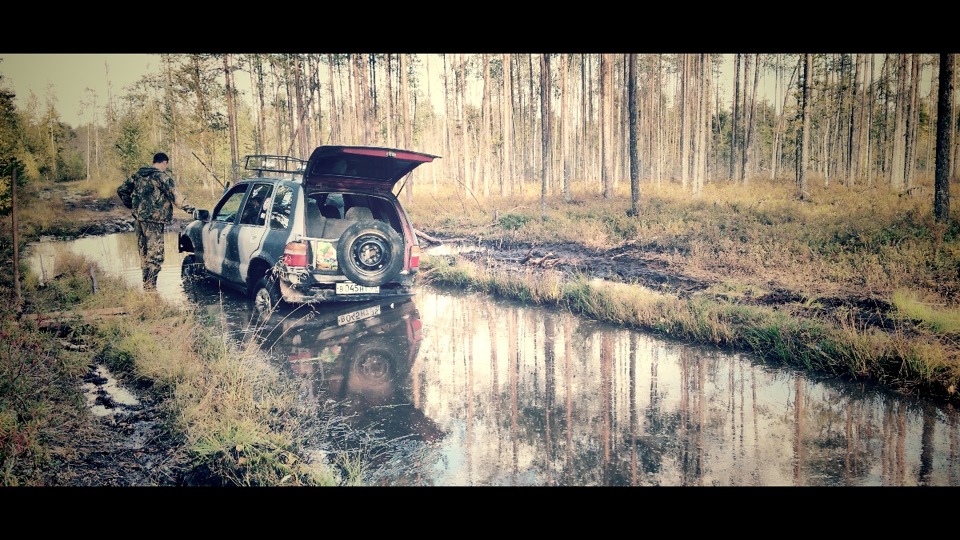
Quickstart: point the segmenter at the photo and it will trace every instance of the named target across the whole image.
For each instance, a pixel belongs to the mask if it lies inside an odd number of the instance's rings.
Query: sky
[[[160,55],[148,54],[5,54],[0,51],[0,73],[3,73],[5,85],[16,93],[15,103],[19,109],[24,109],[32,92],[43,104],[50,84],[57,99],[57,108],[63,121],[73,126],[81,124],[80,104],[88,87],[97,93],[101,104],[106,100],[108,83],[113,92],[122,93],[125,87],[139,80],[141,76],[157,69],[160,64]]]

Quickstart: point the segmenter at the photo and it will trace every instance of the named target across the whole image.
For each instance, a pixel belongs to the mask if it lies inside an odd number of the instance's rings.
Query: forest
[[[611,197],[621,184],[629,185],[634,198],[665,183],[678,184],[697,196],[708,182],[749,186],[757,177],[794,185],[802,199],[809,181],[933,197],[942,70],[948,72],[950,117],[945,118],[944,178],[957,178],[958,152],[953,55],[911,54],[256,54],[159,54],[159,68],[129,87],[101,96],[89,88],[83,102],[83,122],[77,127],[62,122],[56,95],[31,96],[24,110],[17,110],[2,79],[3,122],[4,208],[9,208],[9,163],[18,162],[24,182],[87,180],[106,189],[157,151],[170,153],[177,178],[187,191],[213,198],[225,182],[238,178],[244,154],[265,153],[305,157],[320,144],[369,144],[403,147],[442,155],[437,165],[415,175],[405,196],[423,188],[478,196],[541,192],[541,197],[569,200],[573,191]]]

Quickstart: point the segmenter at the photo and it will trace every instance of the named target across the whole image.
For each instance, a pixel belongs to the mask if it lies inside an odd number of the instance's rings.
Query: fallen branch
[[[443,244],[443,240],[436,238],[425,233],[417,229],[413,229],[415,235],[426,240],[431,243],[436,244]]]
[[[73,321],[79,318],[84,322],[90,322],[104,318],[126,314],[126,310],[122,308],[107,308],[101,309],[84,310],[77,312],[68,312],[29,313],[21,315],[21,320],[34,321],[42,329],[53,327],[59,327],[64,323]]]

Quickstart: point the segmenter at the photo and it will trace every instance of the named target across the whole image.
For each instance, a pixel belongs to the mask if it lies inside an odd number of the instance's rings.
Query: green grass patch
[[[933,303],[921,301],[917,294],[903,289],[899,289],[893,292],[892,302],[900,316],[915,322],[918,326],[938,335],[960,335],[960,309],[954,308],[948,308],[943,304]]]

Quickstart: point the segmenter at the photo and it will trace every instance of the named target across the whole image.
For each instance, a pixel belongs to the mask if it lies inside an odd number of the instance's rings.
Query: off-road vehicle
[[[245,168],[252,175],[227,188],[213,210],[198,209],[179,237],[179,251],[191,253],[182,261],[184,277],[212,277],[251,296],[259,312],[276,306],[277,302],[300,303],[359,301],[412,294],[413,278],[419,267],[420,250],[415,231],[397,196],[404,186],[394,189],[414,168],[440,157],[415,151],[371,146],[318,146],[307,161],[288,156],[252,155],[245,157]]]

